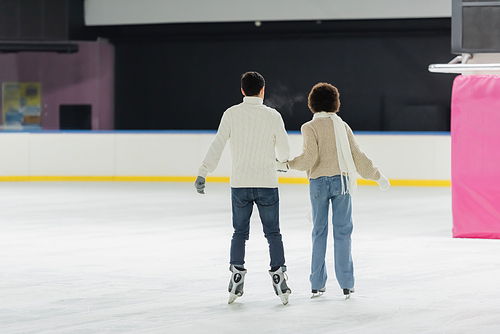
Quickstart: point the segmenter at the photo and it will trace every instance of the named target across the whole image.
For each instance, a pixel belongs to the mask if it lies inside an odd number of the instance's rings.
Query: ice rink
[[[292,294],[289,305],[283,306],[273,291],[269,274],[267,246],[256,210],[252,219],[250,239],[247,244],[245,294],[232,305],[227,305],[228,263],[231,233],[230,190],[228,183],[207,183],[206,195],[198,195],[191,183],[70,183],[21,183],[0,183],[0,333],[62,333],[380,333],[500,333],[500,240],[452,239],[451,190],[446,187],[392,187],[384,193],[376,187],[360,186],[353,200],[353,255],[357,290],[349,300],[344,300],[333,274],[331,235],[328,253],[329,280],[326,293],[320,298],[310,299],[309,272],[311,222],[307,219],[310,209],[307,185],[284,185],[280,186],[282,231]]]

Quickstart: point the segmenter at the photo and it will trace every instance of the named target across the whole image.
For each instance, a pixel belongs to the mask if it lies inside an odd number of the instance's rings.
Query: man
[[[216,136],[199,168],[195,186],[199,194],[204,194],[206,175],[216,169],[227,140],[231,140],[231,147],[232,168],[230,180],[232,197],[232,216],[234,232],[231,243],[230,264],[231,278],[228,289],[230,294],[228,304],[232,303],[243,294],[244,279],[247,271],[244,267],[245,244],[249,237],[250,219],[254,203],[257,205],[265,236],[269,244],[271,275],[275,292],[280,298],[283,304],[286,305],[291,291],[287,285],[285,275],[286,270],[283,245],[279,225],[279,202],[277,172],[277,165],[286,170],[286,162],[289,157],[290,150],[288,137],[280,114],[275,110],[264,105],[265,80],[258,72],[247,72],[241,76],[241,90],[244,96],[243,102],[226,110],[222,117]]]

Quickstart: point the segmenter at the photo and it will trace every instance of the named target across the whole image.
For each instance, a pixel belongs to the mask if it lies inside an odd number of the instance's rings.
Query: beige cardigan
[[[302,171],[306,171],[308,179],[314,179],[323,176],[332,176],[341,174],[337,156],[337,152],[333,122],[330,118],[316,118],[302,125],[301,130],[303,137],[303,153],[288,162],[290,168]],[[360,148],[354,137],[353,133],[349,126],[344,122],[353,158],[357,172],[363,178],[376,181],[379,180],[381,175],[378,169]]]

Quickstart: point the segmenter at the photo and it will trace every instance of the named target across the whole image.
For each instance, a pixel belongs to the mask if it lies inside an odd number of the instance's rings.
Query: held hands
[[[276,161],[276,168],[277,172],[278,172],[286,173],[288,171],[289,167],[287,162],[279,162],[277,159]]]
[[[385,190],[389,189],[390,185],[390,183],[389,181],[385,176],[381,174],[381,175],[378,181],[376,181],[380,187],[381,190]]]
[[[205,186],[205,178],[198,176],[194,184],[194,185],[196,189],[199,194],[205,194],[205,190],[204,192]]]

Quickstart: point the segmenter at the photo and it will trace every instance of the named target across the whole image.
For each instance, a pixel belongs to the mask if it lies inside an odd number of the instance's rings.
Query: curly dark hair
[[[265,80],[263,76],[257,72],[253,71],[249,72],[247,72],[242,75],[241,80],[241,87],[245,93],[246,96],[255,96],[259,94],[261,90],[265,85]]]
[[[337,88],[330,84],[326,83],[317,83],[312,89],[308,97],[308,105],[311,111],[315,113],[323,111],[328,112],[338,112],[340,105],[339,93]]]

